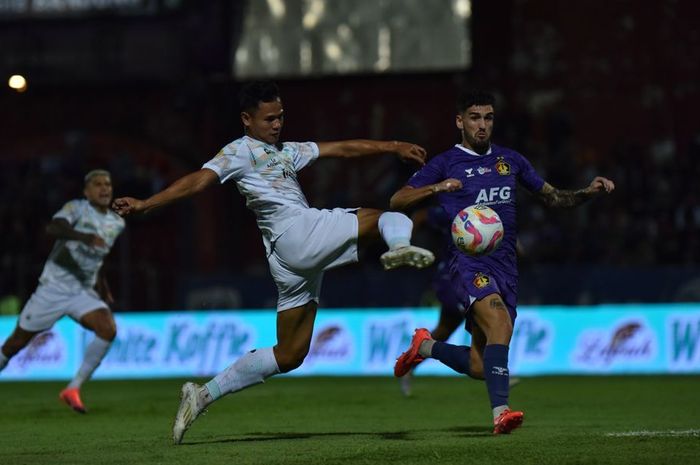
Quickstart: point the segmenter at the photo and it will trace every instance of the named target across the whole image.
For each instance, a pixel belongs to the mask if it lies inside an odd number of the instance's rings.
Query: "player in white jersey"
[[[243,87],[240,96],[241,117],[246,135],[228,144],[200,170],[185,176],[163,191],[145,200],[130,198],[116,199],[112,207],[122,216],[139,212],[146,212],[199,192],[213,184],[232,180],[236,182],[239,192],[246,197],[247,205],[256,215],[258,226],[262,234],[270,270],[278,289],[277,344],[273,347],[252,350],[202,387],[188,382],[182,388],[182,398],[173,430],[174,441],[179,444],[185,432],[206,406],[223,396],[263,382],[268,377],[293,370],[301,365],[309,350],[323,275],[326,270],[358,261],[358,244],[381,236],[390,248],[380,258],[386,270],[405,265],[421,268],[430,265],[434,259],[432,252],[410,245],[412,221],[403,214],[362,208],[322,210],[310,208],[297,180],[297,172],[318,158],[333,157],[356,157],[392,153],[404,160],[423,164],[426,156],[425,150],[410,143],[391,141],[354,140],[320,143],[279,142],[285,114],[276,84],[266,82],[255,82]]]
[[[46,231],[57,240],[46,262],[37,288],[20,313],[17,325],[0,350],[0,371],[4,368],[12,357],[29,344],[35,335],[51,328],[63,315],[68,315],[84,327],[95,333],[95,338],[85,349],[83,361],[76,375],[59,395],[60,399],[80,414],[87,412],[80,396],[81,385],[89,379],[104,357],[116,335],[116,326],[109,305],[114,301],[101,269],[103,261],[124,227],[124,220],[109,209],[112,198],[112,186],[110,173],[104,170],[92,170],[85,176],[84,199],[68,201],[53,217]]]

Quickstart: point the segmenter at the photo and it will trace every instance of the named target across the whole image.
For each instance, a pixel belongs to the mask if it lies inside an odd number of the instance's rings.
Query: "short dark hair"
[[[488,92],[481,90],[468,89],[461,92],[457,101],[457,110],[459,114],[463,114],[469,107],[476,105],[481,105],[479,106],[488,105],[495,106],[495,99],[494,95]]]
[[[255,81],[247,84],[242,87],[239,93],[239,102],[240,110],[243,111],[248,112],[257,108],[260,102],[271,102],[280,98],[278,86],[274,82],[268,81]]]

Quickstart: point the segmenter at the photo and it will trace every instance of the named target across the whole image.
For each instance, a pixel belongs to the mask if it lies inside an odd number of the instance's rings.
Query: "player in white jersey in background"
[[[263,382],[268,377],[293,370],[301,365],[309,350],[323,276],[326,270],[358,261],[358,245],[381,236],[390,248],[380,259],[386,270],[405,265],[421,268],[430,265],[434,259],[432,252],[410,245],[412,222],[405,214],[364,208],[321,210],[310,207],[297,181],[297,172],[318,158],[333,157],[350,158],[388,153],[396,154],[403,160],[425,164],[426,150],[409,143],[392,141],[353,140],[334,142],[278,142],[284,120],[284,112],[277,85],[269,82],[253,82],[243,88],[240,95],[241,118],[246,135],[227,145],[200,170],[183,177],[163,191],[145,200],[129,198],[116,199],[112,207],[121,215],[149,211],[197,193],[214,184],[234,180],[240,193],[246,197],[248,207],[255,212],[258,226],[262,234],[270,270],[278,289],[277,320],[277,344],[273,347],[253,349],[203,386],[190,383],[183,385],[180,404],[173,430],[173,440],[178,445],[189,426],[208,405],[223,396]]]
[[[83,361],[76,375],[59,395],[60,399],[80,414],[87,412],[80,396],[80,389],[83,383],[89,379],[104,357],[116,335],[116,325],[109,306],[114,301],[101,269],[105,258],[124,227],[124,220],[109,209],[113,193],[110,173],[104,170],[92,170],[85,176],[84,199],[68,201],[53,217],[46,231],[57,240],[46,262],[37,288],[22,310],[15,330],[7,339],[0,350],[0,371],[4,368],[12,357],[29,344],[35,335],[51,328],[63,315],[68,315],[84,327],[95,333],[95,338],[85,349]]]

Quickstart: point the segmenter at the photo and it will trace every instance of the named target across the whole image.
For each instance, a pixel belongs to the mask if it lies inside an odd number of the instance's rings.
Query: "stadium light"
[[[25,92],[27,89],[27,82],[24,76],[20,75],[13,75],[9,77],[8,83],[9,87],[18,92]]]

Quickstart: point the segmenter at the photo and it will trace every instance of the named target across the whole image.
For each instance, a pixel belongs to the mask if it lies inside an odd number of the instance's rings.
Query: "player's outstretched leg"
[[[180,444],[185,433],[200,414],[205,412],[204,406],[200,399],[200,392],[203,387],[191,382],[186,382],[181,389],[181,401],[177,412],[175,418],[173,426],[173,440],[175,444]]]
[[[175,444],[180,444],[185,433],[197,417],[205,410],[207,406],[224,396],[264,382],[267,378],[280,372],[272,347],[249,351],[203,386],[192,383],[185,383],[181,390],[181,400],[173,426],[173,439]]]
[[[379,258],[385,270],[389,270],[403,266],[409,266],[419,268],[427,267],[433,263],[435,258],[433,253],[425,249],[411,245],[410,242],[412,231],[413,223],[406,215],[396,212],[383,212],[379,218],[377,226],[382,237],[389,247],[389,251],[386,252]]]

